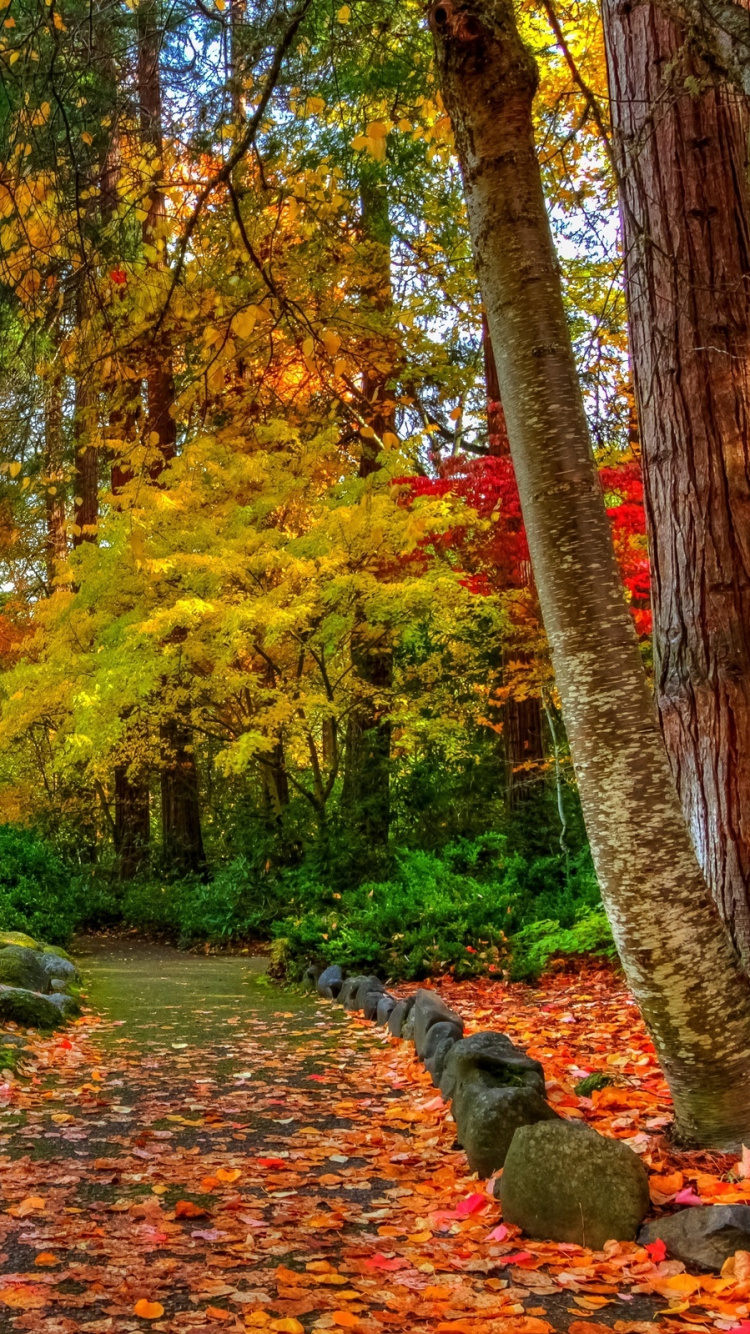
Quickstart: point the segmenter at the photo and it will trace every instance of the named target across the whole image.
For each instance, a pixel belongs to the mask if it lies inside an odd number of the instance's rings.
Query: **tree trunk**
[[[539,775],[545,760],[541,697],[531,695],[524,698],[509,697],[502,709],[502,744],[506,779],[507,805],[510,810],[518,809],[537,789]],[[486,314],[483,318],[483,355],[487,408],[488,452],[491,457],[509,457],[510,449],[495,360]],[[521,648],[514,653],[515,660],[528,661],[528,655]],[[519,586],[529,586],[529,578],[519,582]]]
[[[85,542],[95,541],[98,522],[99,503],[98,492],[98,448],[95,442],[96,426],[96,411],[94,394],[83,370],[79,369],[75,390],[74,429],[75,461],[74,468],[74,508],[72,534],[74,548]],[[80,305],[78,317],[83,318],[84,312]]]
[[[603,8],[621,195],[631,347],[639,414],[652,571],[656,695],[663,732],[684,811],[705,876],[746,968],[750,969],[750,360],[750,194],[747,171],[748,103],[733,90],[706,83],[707,72],[684,52],[685,37],[664,10],[646,1],[604,0]]]
[[[149,787],[140,778],[134,781],[129,777],[127,764],[115,765],[115,841],[118,877],[123,882],[133,878],[148,861],[150,836]]]
[[[198,777],[194,751],[192,729],[184,726],[176,720],[170,720],[161,728],[162,756],[161,789],[163,853],[169,866],[179,874],[201,871],[206,865],[201,831]]]
[[[511,0],[438,0],[431,11],[443,97],[454,127],[478,275],[488,319],[532,562],[600,887],[626,974],[653,1038],[674,1099],[678,1135],[685,1142],[730,1149],[750,1134],[750,991],[699,868],[680,807],[621,582],[585,417],[535,150],[531,109],[538,79],[534,62],[517,33]]]
[[[393,653],[385,631],[373,647],[363,613],[357,612],[353,633],[352,656],[358,678],[365,687],[362,699],[352,712],[347,725],[343,800],[351,819],[370,845],[380,849],[387,847],[390,827],[390,777],[391,725],[385,702],[393,682]],[[361,295],[375,313],[386,315],[392,304],[390,261],[390,224],[387,185],[383,171],[371,165],[360,183],[362,235],[368,248],[369,276]],[[361,378],[366,428],[361,437],[360,478],[366,478],[379,470],[382,435],[393,430],[394,408],[388,394],[388,371],[383,369],[383,351],[376,338]]]
[[[64,480],[64,450],[62,388],[59,375],[53,367],[45,407],[45,480],[46,484],[45,505],[45,565],[48,590],[53,591],[60,566],[64,565],[67,559],[67,543]]]

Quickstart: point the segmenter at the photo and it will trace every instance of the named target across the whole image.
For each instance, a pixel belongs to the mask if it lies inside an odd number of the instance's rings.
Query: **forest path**
[[[62,1334],[114,1334],[134,1330],[266,1330],[270,1334],[309,1334],[317,1329],[379,1334],[393,1326],[428,1334],[543,1334],[567,1327],[579,1312],[542,1270],[512,1267],[519,1244],[491,1237],[500,1213],[452,1145],[453,1129],[425,1073],[377,1029],[322,1002],[274,988],[260,975],[261,962],[236,956],[194,956],[136,941],[86,946],[82,960],[97,1013],[34,1046],[27,1059],[32,1080],[12,1084],[1,1107],[0,1329]],[[624,1313],[619,1303],[602,1313],[608,1324]]]

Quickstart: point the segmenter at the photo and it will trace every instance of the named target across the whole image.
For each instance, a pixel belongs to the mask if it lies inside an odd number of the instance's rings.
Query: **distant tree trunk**
[[[117,858],[118,877],[122,882],[132,879],[148,861],[150,836],[150,808],[148,784],[139,779],[132,781],[128,775],[128,765],[115,765],[115,843]]]
[[[539,772],[545,760],[541,697],[531,695],[524,698],[509,697],[502,709],[502,741],[506,778],[508,808],[512,810],[519,808],[535,791]],[[510,449],[495,360],[487,319],[483,315],[483,357],[485,377],[489,456],[494,457],[509,457]],[[526,660],[526,656],[520,648],[513,656]],[[524,586],[531,580],[527,579],[518,586]]]
[[[59,374],[53,369],[45,404],[45,458],[44,462],[46,486],[45,505],[45,565],[48,590],[53,591],[60,567],[66,563],[68,551],[66,524],[64,480],[64,450],[62,388]]]
[[[85,369],[79,366],[75,389],[74,422],[74,505],[72,535],[74,547],[96,540],[99,509],[98,482],[98,448],[96,442],[97,427],[95,395]],[[85,307],[83,302],[79,302],[79,322],[85,318]]]
[[[205,863],[201,828],[198,777],[191,729],[176,718],[166,722],[162,727],[163,763],[161,781],[163,846],[167,858],[181,870],[199,870]],[[148,472],[155,484],[176,453],[175,387],[171,349],[158,338],[150,343],[147,374],[147,411],[146,434],[151,452]],[[139,40],[138,73],[141,142],[160,160],[163,155],[162,104],[160,66],[161,37],[158,19],[158,0],[143,0],[138,9],[138,30]],[[164,242],[162,230],[166,214],[165,196],[157,183],[150,188],[143,228],[143,244],[153,249],[149,264],[156,267],[162,266]]]
[[[387,848],[390,826],[390,764],[392,727],[388,715],[388,697],[393,685],[393,653],[385,630],[373,639],[364,614],[358,614],[353,631],[352,656],[358,678],[364,686],[363,698],[350,715],[347,726],[343,801],[357,827],[372,847]],[[387,314],[392,304],[390,257],[391,228],[386,180],[382,172],[371,167],[360,184],[362,235],[368,249],[369,275],[362,296],[375,313]],[[366,428],[361,437],[359,476],[365,479],[380,469],[381,442],[386,431],[393,431],[394,407],[388,392],[388,371],[383,369],[383,353],[376,339],[361,379]]]
[[[161,791],[163,852],[167,863],[180,874],[201,871],[206,864],[201,830],[198,776],[194,750],[192,729],[184,726],[176,720],[167,720],[161,731],[162,750]]]
[[[699,868],[679,803],[624,594],[585,417],[534,144],[532,105],[537,83],[536,65],[517,32],[512,0],[437,0],[431,11],[442,94],[452,120],[463,177],[477,272],[487,313],[532,561],[599,883],[626,974],[651,1033],[673,1096],[678,1133],[684,1142],[734,1148],[750,1135],[750,991]]]
[[[715,85],[686,48],[686,37],[664,8],[645,0],[604,0],[603,8],[616,146],[621,178],[622,219],[632,356],[640,424],[652,572],[656,696],[668,753],[700,863],[746,968],[750,968],[750,205],[748,178],[748,100],[729,87]]]

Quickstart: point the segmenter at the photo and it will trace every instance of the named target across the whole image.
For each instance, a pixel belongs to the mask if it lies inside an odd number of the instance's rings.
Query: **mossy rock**
[[[62,958],[71,963],[75,962],[70,954],[61,946],[44,943],[36,947],[44,954],[51,954]]]
[[[29,991],[47,993],[50,989],[49,976],[41,961],[41,956],[31,948],[15,945],[11,945],[0,949],[0,985],[21,988]]]
[[[59,1000],[57,1003],[49,996],[22,988],[0,985],[0,1020],[14,1022],[23,1026],[48,1030],[61,1026],[64,1022],[64,1016]]]
[[[36,950],[40,948],[37,942],[30,936],[22,932],[4,931],[0,931],[0,948],[7,946],[20,946],[31,949]]]

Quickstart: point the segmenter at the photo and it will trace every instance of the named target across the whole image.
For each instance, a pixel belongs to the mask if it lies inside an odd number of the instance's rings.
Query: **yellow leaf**
[[[216,8],[221,12],[225,11],[226,5],[226,0],[215,0]]]
[[[308,359],[312,357],[314,349],[314,339],[311,337],[307,337],[302,344],[302,353],[305,358]]]
[[[325,99],[319,96],[311,96],[306,99],[305,106],[305,114],[318,114],[325,109]]]
[[[389,123],[381,121],[374,121],[367,125],[367,136],[371,139],[378,139],[386,137],[391,127]]]
[[[321,340],[329,356],[335,357],[341,345],[341,338],[335,331],[327,330],[323,332]]]
[[[82,141],[88,145],[91,145],[93,141],[91,135],[87,130],[81,134]]]
[[[387,448],[393,448],[398,446],[399,442],[398,436],[394,433],[389,431],[385,431],[382,437],[383,445]]]
[[[9,472],[11,477],[14,478],[20,473],[22,465],[20,461],[12,461],[9,466]]]
[[[53,15],[53,20],[55,28],[61,31],[67,31],[66,27],[61,16],[57,11]]]
[[[136,1302],[134,1306],[134,1314],[141,1318],[151,1320],[159,1319],[164,1313],[164,1308],[162,1304],[158,1302],[152,1302],[144,1298]]]
[[[403,132],[408,132],[412,130],[412,123],[407,119],[401,119],[398,123],[398,129]]]
[[[279,1334],[305,1334],[304,1327],[296,1318],[291,1317],[270,1320],[268,1327]]]
[[[232,323],[233,328],[238,337],[243,338],[247,338],[252,331],[257,321],[258,311],[256,306],[251,306],[236,313],[233,318]]]
[[[245,1316],[245,1326],[262,1328],[268,1325],[271,1318],[268,1313],[262,1310],[258,1309]]]
[[[219,1168],[216,1172],[216,1178],[223,1183],[232,1183],[238,1180],[241,1175],[241,1169],[229,1169]]]
[[[350,9],[348,5],[343,5],[337,12],[337,19],[340,23],[344,24],[348,23],[351,15]]]

